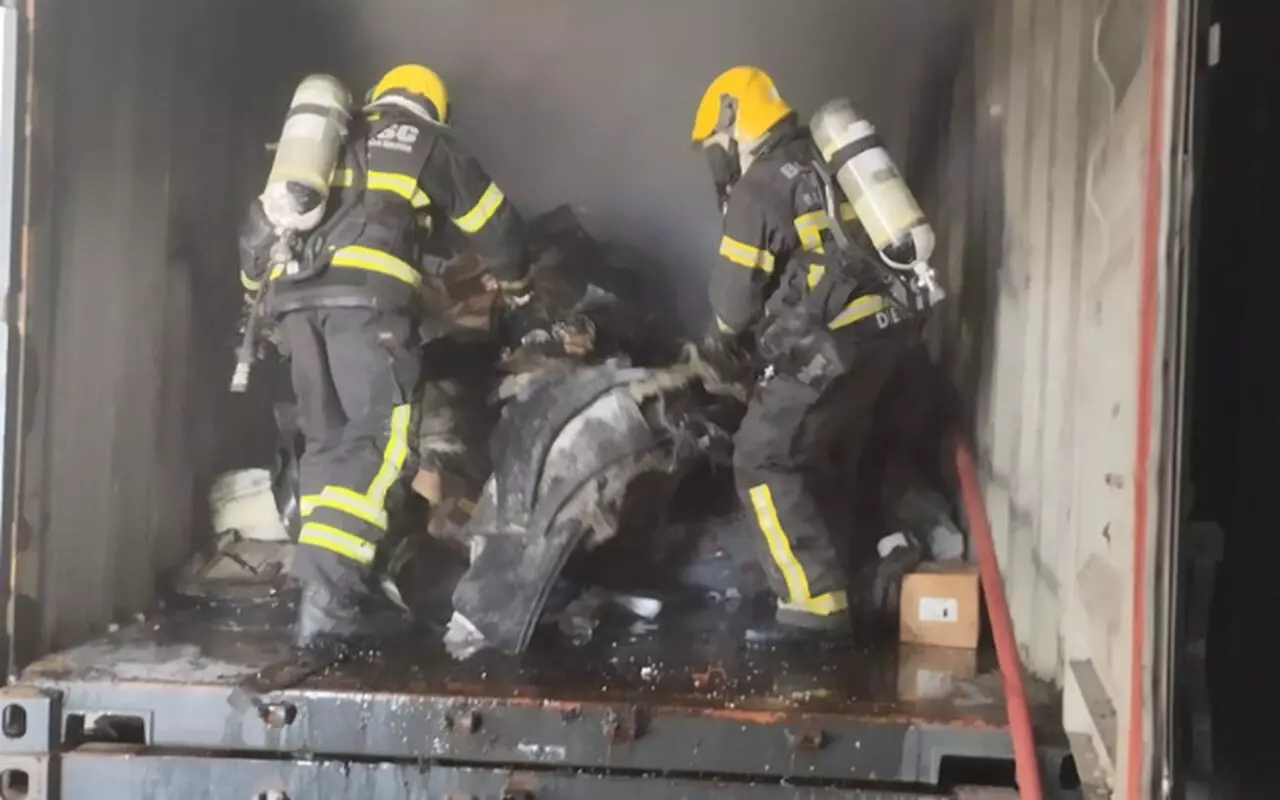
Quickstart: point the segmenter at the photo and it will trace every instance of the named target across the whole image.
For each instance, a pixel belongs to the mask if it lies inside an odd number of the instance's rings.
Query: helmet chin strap
[[[730,151],[731,142],[737,144],[736,150],[741,174],[745,173],[757,157],[757,149],[763,140],[759,139],[748,142],[734,138],[727,132],[718,132],[704,141],[704,146],[719,145]]]
[[[366,105],[365,111],[388,106],[395,106],[410,112],[428,122],[436,125],[447,126],[443,121],[435,119],[425,106],[401,95],[387,95]]]
[[[703,141],[702,145],[704,148],[716,145],[723,147],[727,150],[729,149],[732,139],[731,135],[726,131],[718,131]]]
[[[720,100],[720,111],[714,134],[706,140],[706,144],[718,144],[729,150],[731,141],[736,143],[740,174],[744,174],[756,159],[758,147],[767,139],[768,133],[754,139],[745,139],[739,135],[737,121],[738,99],[728,94],[722,94]]]
[[[749,142],[739,140],[739,144],[738,153],[741,171],[744,175],[757,158],[757,150],[760,140]]]
[[[723,212],[730,192],[741,176],[740,161],[737,157],[736,143],[727,132],[720,131],[715,133],[701,144],[706,157],[719,202]]]

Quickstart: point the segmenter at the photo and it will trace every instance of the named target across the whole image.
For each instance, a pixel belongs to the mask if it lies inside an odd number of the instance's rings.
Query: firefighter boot
[[[809,647],[827,650],[846,649],[854,645],[851,617],[847,611],[825,616],[791,610],[784,607],[775,607],[771,602],[766,609],[763,600],[769,596],[764,595],[756,602],[752,620],[745,632],[745,640],[748,647]]]
[[[323,583],[309,580],[304,585],[299,603],[294,635],[296,646],[304,649],[345,642],[357,634],[359,630],[360,614],[356,598],[339,596]]]

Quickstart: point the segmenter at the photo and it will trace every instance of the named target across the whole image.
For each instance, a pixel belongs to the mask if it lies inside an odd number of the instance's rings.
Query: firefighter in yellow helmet
[[[826,517],[833,510],[816,502],[809,479],[826,465],[837,440],[852,464],[861,448],[874,401],[902,353],[919,334],[887,300],[885,283],[839,259],[828,209],[839,209],[843,230],[856,230],[854,209],[818,174],[815,144],[764,70],[736,66],[713,80],[696,111],[692,139],[706,154],[723,214],[723,233],[708,287],[715,327],[703,344],[712,363],[733,363],[726,355],[747,352],[763,367],[735,441],[734,466],[737,489],[760,539],[761,560],[778,603],[748,631],[748,642],[808,641],[826,645],[846,643],[851,630],[846,575]]]
[[[357,613],[377,546],[404,491],[403,479],[416,471],[414,405],[420,374],[420,285],[424,269],[443,263],[424,254],[425,224],[450,225],[465,234],[498,281],[511,308],[526,301],[527,251],[522,217],[476,159],[468,154],[449,125],[449,96],[439,75],[422,65],[408,64],[389,70],[368,95],[366,107],[354,114],[334,173],[323,221],[294,246],[294,272],[285,275],[270,253],[273,233],[260,200],[254,204],[241,235],[242,281],[250,291],[271,280],[267,312],[277,320],[288,353],[306,447],[300,469],[302,526],[292,571],[304,583],[295,636],[300,647],[358,635],[362,626]]]

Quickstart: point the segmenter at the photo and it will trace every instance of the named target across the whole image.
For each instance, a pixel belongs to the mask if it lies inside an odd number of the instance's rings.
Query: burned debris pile
[[[385,595],[444,640],[456,658],[490,648],[516,653],[526,648],[540,621],[575,639],[593,627],[592,616],[605,607],[628,609],[628,601],[661,608],[661,585],[736,604],[763,589],[751,536],[733,506],[727,468],[732,432],[745,408],[746,386],[722,383],[697,357],[652,265],[630,249],[603,244],[586,233],[570,209],[563,207],[532,221],[534,299],[515,330],[499,312],[497,290],[479,263],[462,255],[444,275],[426,279],[425,352],[418,432],[420,466],[410,503],[394,522],[377,565]],[[920,380],[930,367],[925,357],[911,360],[887,390],[871,454],[854,474],[877,489],[845,493],[874,500],[851,510],[869,524],[850,557],[857,579],[873,596],[893,592],[893,577],[925,559],[964,550],[939,476],[926,473],[938,437]],[[224,538],[218,555],[184,576],[183,592],[245,598],[247,585],[275,593],[286,585],[289,542],[274,541],[281,565],[263,565],[262,547]],[[298,465],[303,443],[290,405],[276,408],[281,443],[268,488],[282,528],[295,540],[299,529]],[[912,545],[888,559],[874,550],[886,533]],[[653,616],[629,611],[639,629],[654,626]],[[725,509],[710,508],[721,494]]]

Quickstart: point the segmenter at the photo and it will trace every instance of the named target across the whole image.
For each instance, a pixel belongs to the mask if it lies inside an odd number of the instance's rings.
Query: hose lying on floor
[[[1024,683],[1021,663],[988,518],[971,449],[965,437],[954,433],[952,437],[956,470],[964,512],[967,519],[971,543],[977,558],[982,589],[990,620],[1006,703],[1008,720],[1013,744],[1019,797],[1023,800],[1042,800],[1043,795],[1036,749]]]

